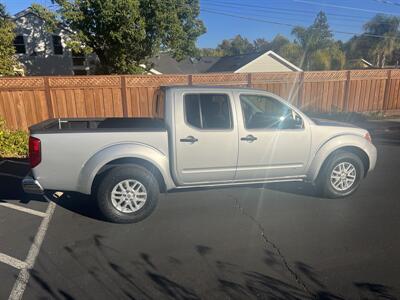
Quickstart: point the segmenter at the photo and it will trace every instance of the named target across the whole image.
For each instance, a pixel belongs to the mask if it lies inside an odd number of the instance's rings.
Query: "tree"
[[[278,48],[277,53],[283,57],[296,65],[302,65],[303,61],[303,53],[302,49],[300,45],[296,43],[288,42],[290,43],[287,43],[279,49]]]
[[[304,61],[306,69],[310,69],[311,65],[311,60],[312,56],[322,58],[321,52],[317,56],[316,52],[326,48],[330,46],[333,42],[332,34],[329,29],[329,27],[325,13],[319,12],[313,24],[307,28],[299,26],[295,27],[292,31],[292,34],[295,36],[296,40],[303,50]],[[324,64],[319,63],[320,66]]]
[[[346,42],[344,46],[345,50],[348,67],[352,68],[353,64],[357,68],[361,67],[358,62],[361,58],[367,59],[365,60],[370,60],[369,53],[371,45],[374,43],[374,38],[363,35],[358,36],[354,36]]]
[[[302,58],[303,62],[302,65],[305,70],[317,70],[340,69],[344,67],[345,61],[345,55],[341,48],[341,44],[334,41],[332,33],[330,30],[326,15],[324,12],[319,12],[313,24],[307,28],[298,26],[293,29],[292,33],[295,37],[295,42],[301,46],[302,50]]]
[[[269,49],[275,52],[279,52],[284,46],[290,43],[289,39],[287,38],[282,35],[279,34],[274,37],[274,38],[269,44]]]
[[[374,57],[375,64],[379,67],[384,67],[388,59],[392,59],[391,54],[392,56],[393,51],[400,47],[399,35],[399,31],[400,19],[399,17],[382,15],[383,14],[378,14],[371,20],[364,25],[365,33],[371,35],[379,35],[384,37],[382,39],[375,38],[375,40],[370,47],[370,56]]]
[[[340,49],[337,45],[333,45],[332,47],[318,50],[314,52],[310,55],[309,68],[311,70],[340,70],[344,68],[346,61],[345,54]]]
[[[9,17],[6,12],[4,5],[0,3],[0,76],[9,76],[16,75],[17,72],[16,69],[18,65],[15,55],[15,49],[13,44],[15,37],[14,31],[14,27],[13,23],[9,19]]]
[[[269,50],[270,48],[270,44],[266,39],[262,38],[259,38],[253,41],[254,52],[265,52]]]
[[[202,57],[210,56],[213,57],[220,57],[224,56],[224,52],[223,51],[219,49],[209,48],[201,48],[203,49],[199,49],[199,56]]]
[[[340,70],[345,68],[346,62],[346,56],[344,51],[343,50],[341,41],[336,41],[331,47],[327,48],[330,58],[330,66],[329,70]]]
[[[256,51],[254,49],[253,43],[252,45],[247,38],[243,38],[241,35],[237,35],[232,39],[227,40],[223,40],[217,47],[217,51],[218,50],[222,51],[224,56],[228,56],[244,54]]]
[[[195,44],[198,37],[206,31],[202,21],[198,19],[199,11],[199,0],[165,0],[161,1],[141,0],[52,0],[60,7],[55,13],[37,5],[33,8],[50,24],[61,23],[72,31],[68,44],[73,50],[78,51],[95,52],[100,62],[99,73],[111,74],[118,73],[133,73],[144,72],[140,65],[146,64],[149,59],[161,51],[167,51],[175,58],[179,60],[188,55],[195,55],[198,51]]]
[[[364,25],[364,32],[360,35],[352,37],[345,45],[347,60],[352,62],[358,59],[364,58],[378,67],[383,67],[387,64],[396,64],[400,57],[398,54],[400,53],[400,38],[399,40],[400,33],[399,29],[400,21],[399,17],[378,14]]]

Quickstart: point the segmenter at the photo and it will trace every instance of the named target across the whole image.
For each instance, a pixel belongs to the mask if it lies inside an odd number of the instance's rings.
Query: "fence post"
[[[298,91],[297,106],[299,108],[301,108],[303,103],[304,93],[304,71],[300,72],[298,87]]]
[[[121,98],[123,114],[124,117],[128,117],[128,112],[127,99],[126,82],[126,77],[125,75],[121,75]]]
[[[188,85],[191,86],[193,85],[193,78],[192,74],[189,74],[188,77]]]
[[[252,86],[252,73],[247,73],[247,87],[251,88]]]
[[[387,78],[385,83],[384,98],[382,108],[383,110],[387,110],[388,108],[389,97],[391,84],[392,70],[388,70]]]
[[[54,118],[54,112],[51,98],[51,94],[49,81],[49,77],[45,76],[47,77],[43,77],[44,83],[45,96],[48,110],[49,118]]]
[[[348,112],[349,97],[350,91],[351,76],[351,72],[349,69],[346,73],[346,78],[344,90],[344,98],[342,111],[347,112]]]

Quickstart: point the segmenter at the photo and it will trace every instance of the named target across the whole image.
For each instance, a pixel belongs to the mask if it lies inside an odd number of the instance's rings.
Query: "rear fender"
[[[80,173],[77,190],[82,193],[90,195],[93,182],[100,169],[107,164],[117,159],[126,158],[135,158],[147,161],[157,167],[163,177],[167,190],[174,188],[175,184],[171,178],[169,170],[169,163],[168,156],[154,148],[148,145],[137,143],[126,143],[122,144],[112,145],[97,151],[84,165]]]

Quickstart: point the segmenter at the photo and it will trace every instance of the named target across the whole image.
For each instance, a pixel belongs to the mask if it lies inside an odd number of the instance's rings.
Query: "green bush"
[[[28,133],[24,131],[20,130],[13,130],[7,129],[6,124],[4,120],[0,118],[0,157],[8,157],[8,158],[12,157],[19,158],[26,157],[28,154]]]

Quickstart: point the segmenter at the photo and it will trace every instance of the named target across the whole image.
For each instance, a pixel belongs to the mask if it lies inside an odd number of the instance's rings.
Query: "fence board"
[[[122,117],[123,116],[123,112],[121,95],[118,90],[118,89],[113,88],[112,91],[113,102],[114,110],[114,116],[118,117]]]
[[[51,117],[122,117],[125,109],[128,117],[138,117],[152,116],[153,110],[154,96],[160,86],[171,85],[218,85],[250,87],[266,90],[285,98],[290,102],[304,109],[323,112],[350,111],[360,112],[390,110],[400,109],[400,70],[355,70],[349,71],[258,73],[247,74],[239,73],[226,73],[178,75],[73,76],[0,78],[0,117],[4,118],[10,128],[26,130],[28,126]]]

